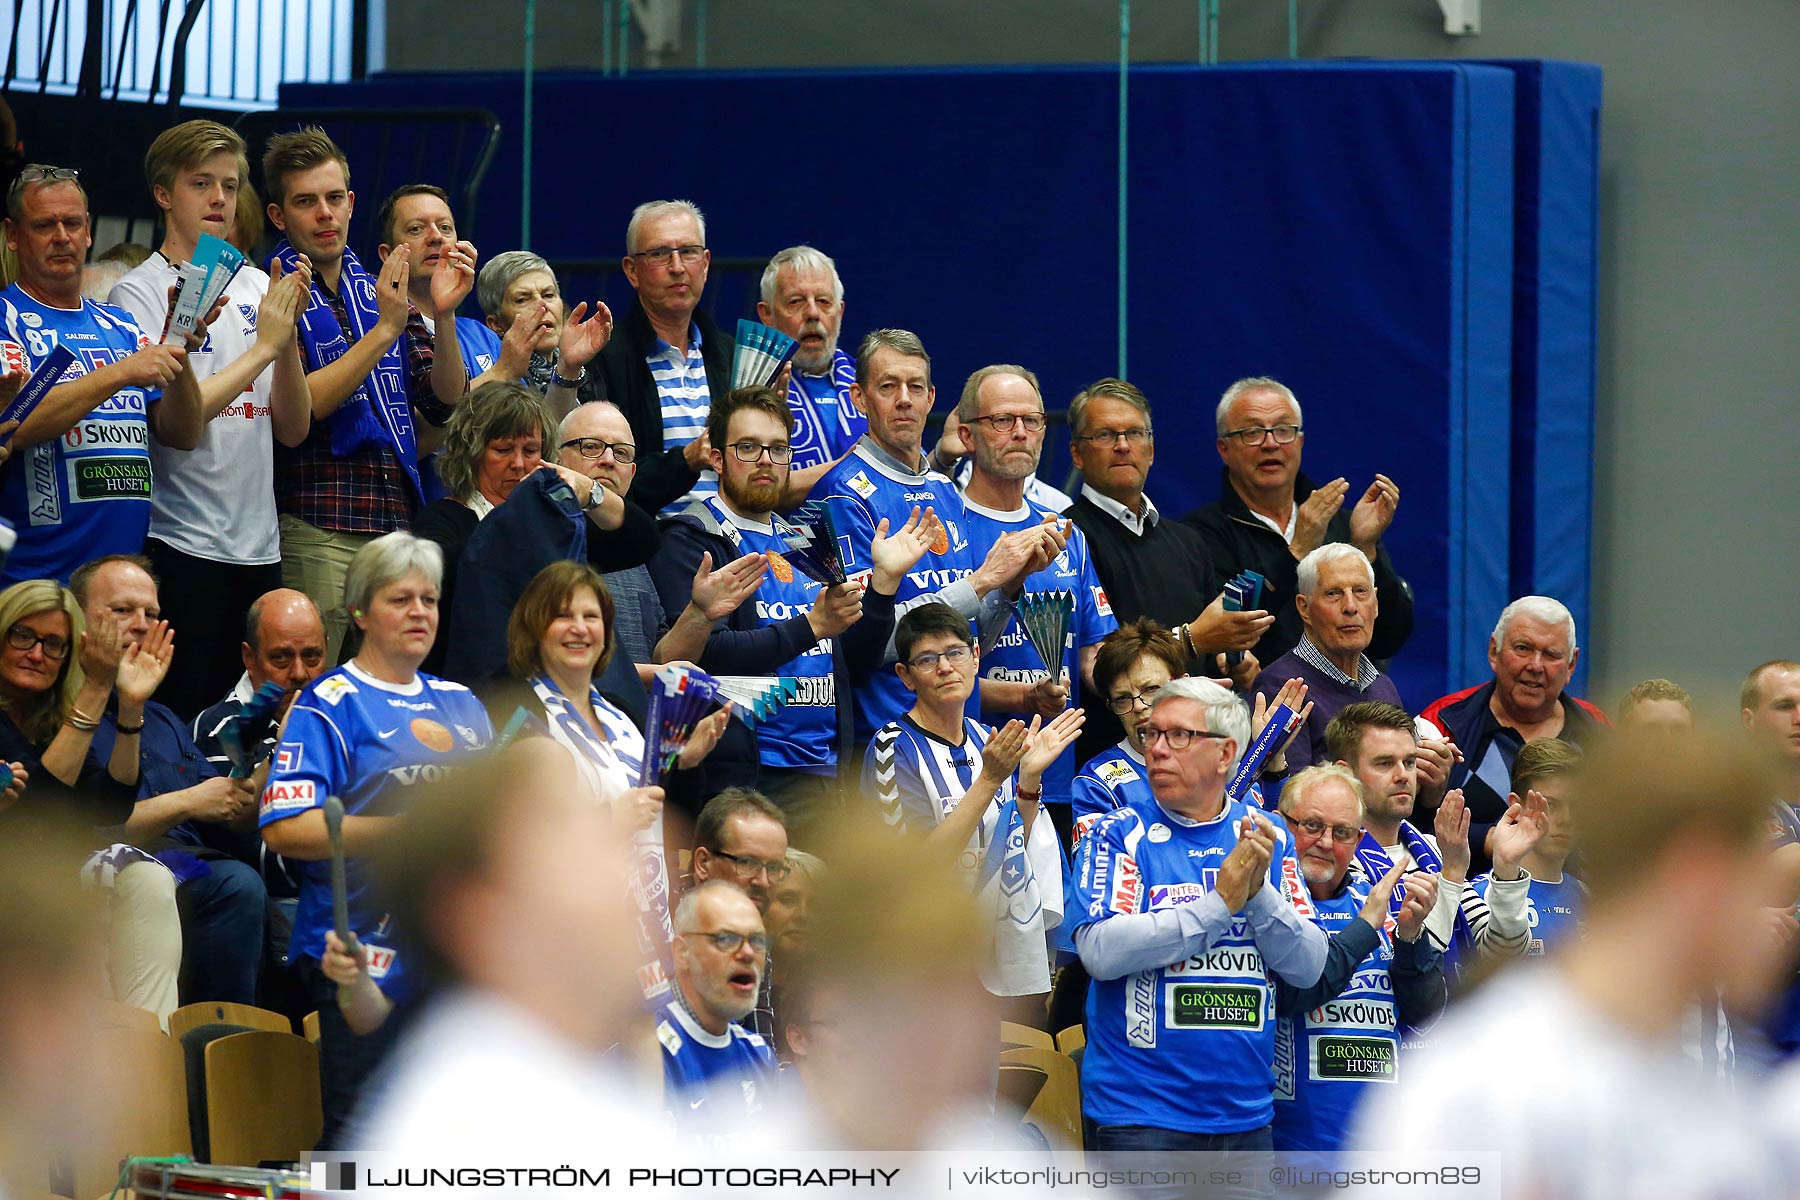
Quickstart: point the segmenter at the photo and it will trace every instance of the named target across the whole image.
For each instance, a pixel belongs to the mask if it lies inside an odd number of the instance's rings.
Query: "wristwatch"
[[[602,484],[597,480],[592,482],[586,502],[582,505],[582,512],[585,514],[593,511],[600,507],[605,498],[605,490]]]

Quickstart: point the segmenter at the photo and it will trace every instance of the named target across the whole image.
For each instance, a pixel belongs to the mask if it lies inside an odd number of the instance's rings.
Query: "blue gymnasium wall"
[[[1163,511],[1178,516],[1218,495],[1212,411],[1222,387],[1241,375],[1271,373],[1291,384],[1306,406],[1309,475],[1349,477],[1357,495],[1378,469],[1397,479],[1404,498],[1387,545],[1418,596],[1416,632],[1393,672],[1411,705],[1485,677],[1485,636],[1510,590],[1513,470],[1515,64],[1283,63],[1212,68],[1142,67],[1131,72],[1129,373],[1156,405],[1159,456],[1149,489]],[[846,342],[878,324],[915,328],[932,350],[944,408],[969,370],[995,360],[1021,361],[1039,372],[1052,408],[1092,379],[1116,371],[1117,74],[1096,68],[645,74],[616,79],[564,72],[538,76],[533,249],[554,259],[616,255],[631,206],[647,197],[690,196],[706,208],[715,256],[758,255],[803,240],[837,258],[847,286]],[[518,241],[521,95],[518,75],[386,76],[362,85],[285,87],[285,105],[477,105],[495,111],[509,132],[488,175],[474,238],[489,257]],[[1060,483],[1068,455],[1059,441],[1041,473]]]

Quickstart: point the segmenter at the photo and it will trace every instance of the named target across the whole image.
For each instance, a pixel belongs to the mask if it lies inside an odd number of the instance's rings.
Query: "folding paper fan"
[[[806,502],[787,517],[775,516],[775,530],[789,548],[786,557],[789,563],[810,578],[829,588],[847,580],[844,564],[843,545],[838,524],[828,500],[820,499]]]
[[[642,786],[658,785],[665,771],[670,770],[687,744],[696,724],[707,715],[720,699],[720,690],[716,679],[700,670],[671,664],[660,669],[653,675],[649,687],[649,705],[645,731],[646,745],[640,780]]]
[[[714,678],[722,697],[733,701],[733,714],[753,729],[757,723],[767,720],[793,700],[800,690],[800,682],[796,677],[782,676],[719,676]]]
[[[1065,654],[1071,634],[1075,604],[1074,594],[1067,590],[1048,592],[1023,593],[1013,605],[1028,639],[1054,678],[1060,679]]]
[[[262,759],[262,743],[286,693],[280,682],[269,681],[262,685],[236,715],[226,720],[217,733],[221,747],[231,764],[230,778],[248,779]]]
[[[731,373],[731,388],[764,387],[772,385],[781,369],[795,354],[798,344],[794,338],[774,328],[741,318],[737,323],[736,340]]]

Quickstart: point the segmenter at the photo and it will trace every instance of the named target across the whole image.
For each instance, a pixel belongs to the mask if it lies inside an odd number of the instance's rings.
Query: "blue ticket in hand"
[[[65,346],[57,344],[32,373],[19,392],[0,414],[0,423],[17,420],[23,422],[76,360],[76,354]],[[9,433],[3,440],[9,442],[13,436]]]

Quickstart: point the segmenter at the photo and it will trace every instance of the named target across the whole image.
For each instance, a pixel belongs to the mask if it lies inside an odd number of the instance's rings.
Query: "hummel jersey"
[[[125,386],[101,402],[60,437],[18,450],[0,478],[0,514],[17,530],[18,540],[0,575],[0,585],[38,577],[65,581],[79,564],[107,554],[140,554],[150,522],[152,481],[147,407],[160,399],[160,390]],[[15,283],[0,292],[0,355],[8,370],[30,372],[61,343],[77,356],[57,382],[66,383],[113,364],[151,343],[125,310],[85,300],[79,309],[62,309],[38,302]]]
[[[1040,809],[1027,836],[1018,810],[1014,779],[1008,778],[987,806],[978,829],[959,859],[994,922],[994,956],[983,970],[983,982],[991,993],[1006,996],[1047,992],[1050,984],[1045,932],[1060,923],[1062,890],[1061,853],[1051,820]],[[976,781],[991,730],[965,717],[963,742],[955,746],[904,716],[876,733],[863,762],[863,789],[878,798],[884,820],[892,827],[927,833],[954,811]]]
[[[488,746],[493,735],[486,710],[463,685],[422,674],[405,687],[372,678],[351,662],[314,679],[294,701],[259,808],[259,829],[323,806],[328,796],[338,796],[347,815],[396,816],[408,810],[413,786],[437,782],[456,759]],[[388,919],[375,902],[363,862],[351,857],[346,864],[350,928],[370,950],[369,972],[389,998],[399,1002],[413,987],[394,944]],[[329,859],[306,862],[291,943],[291,955],[316,960],[323,955],[325,931],[334,925]]]
[[[1065,549],[1048,566],[1026,578],[1024,593],[1071,591],[1076,605],[1067,638],[1057,666],[1073,699],[1080,695],[1080,649],[1094,645],[1118,627],[1096,572],[1082,530],[1071,526]],[[1034,683],[1050,674],[1015,612],[996,643],[981,655],[981,678]],[[963,499],[973,561],[981,561],[1002,534],[1058,519],[1052,510],[1028,503],[1007,514]],[[1076,751],[1072,744],[1044,774],[1042,781],[1044,802],[1070,803]],[[1014,716],[1029,721],[1028,715],[991,714],[992,722],[998,726]]]
[[[1579,938],[1581,915],[1584,907],[1585,887],[1566,871],[1561,881],[1551,882],[1531,878],[1527,891],[1526,912],[1529,940],[1524,953],[1530,956],[1541,956],[1564,942]],[[1483,874],[1470,882],[1485,901],[1493,881],[1491,874]]]

